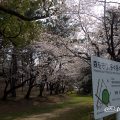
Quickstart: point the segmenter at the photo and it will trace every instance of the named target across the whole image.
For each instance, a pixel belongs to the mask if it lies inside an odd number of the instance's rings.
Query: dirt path
[[[25,118],[18,118],[14,120],[48,120],[58,116],[62,113],[66,112],[71,110],[73,108],[66,108],[64,109],[59,109],[50,113],[44,113],[39,115],[35,115],[29,116]]]

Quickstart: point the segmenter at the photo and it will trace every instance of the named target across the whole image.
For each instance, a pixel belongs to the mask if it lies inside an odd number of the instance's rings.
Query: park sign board
[[[93,56],[91,58],[92,76],[93,93],[94,105],[94,115],[95,119],[103,118],[104,117],[117,112],[118,111],[114,109],[120,108],[119,105],[120,107],[120,63],[118,62],[113,61],[97,57]],[[110,107],[111,111],[107,111],[107,107],[109,109]],[[114,110],[114,111],[112,110],[113,108]]]

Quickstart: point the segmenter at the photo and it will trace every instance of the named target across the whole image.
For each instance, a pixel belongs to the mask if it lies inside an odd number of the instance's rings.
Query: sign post
[[[103,118],[99,118],[101,119],[95,119],[98,120],[103,120]]]
[[[119,112],[117,113],[116,114],[116,120],[120,120],[120,112]]]
[[[118,62],[113,61],[97,57],[93,56],[91,57],[92,75],[93,92],[94,106],[94,118],[97,120],[102,120],[103,118],[103,117],[116,113],[116,119],[119,120],[120,120],[120,87],[120,63]]]

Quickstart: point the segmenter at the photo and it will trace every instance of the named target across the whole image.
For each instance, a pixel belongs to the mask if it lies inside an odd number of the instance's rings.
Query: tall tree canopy
[[[42,26],[39,22],[39,24],[36,23],[36,20],[46,19],[54,14],[58,7],[57,0],[20,0],[10,0],[12,1],[6,0],[2,0],[0,3],[0,37],[1,35],[3,42],[4,40],[4,44],[8,43],[12,43],[12,45],[17,46],[23,46],[25,45],[34,39],[35,41],[35,39],[41,30]]]
[[[55,0],[30,0],[32,1],[26,0],[16,0],[18,1],[14,0],[9,1],[7,0],[2,0],[0,3],[0,11],[6,13],[17,17],[21,19],[26,21],[30,21],[34,20],[41,19],[48,17],[52,14],[53,6],[55,6],[57,1]]]

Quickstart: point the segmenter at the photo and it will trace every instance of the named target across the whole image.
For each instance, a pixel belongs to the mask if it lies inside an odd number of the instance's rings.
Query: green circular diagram
[[[110,95],[108,90],[106,89],[105,88],[102,92],[102,102],[106,105],[109,103]]]

